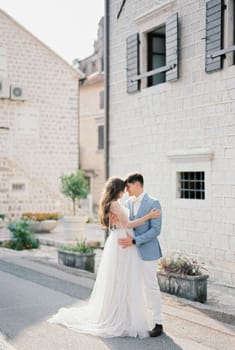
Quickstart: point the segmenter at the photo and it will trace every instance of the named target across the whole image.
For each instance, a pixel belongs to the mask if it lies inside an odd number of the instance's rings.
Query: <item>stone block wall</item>
[[[0,176],[2,180],[0,195],[0,211],[11,216],[18,216],[25,211],[50,211],[55,210],[65,212],[70,212],[70,205],[59,192],[60,175],[75,171],[79,164],[78,146],[79,140],[79,93],[78,74],[73,68],[6,14],[0,10],[0,47],[5,56],[4,60],[1,60],[2,68],[2,78],[7,79],[9,85],[17,85],[23,89],[24,100],[0,99],[0,126],[6,129],[0,129]]]
[[[168,251],[180,250],[206,263],[212,279],[235,286],[235,273],[234,269],[235,257],[235,135],[235,65],[231,64],[231,53],[224,63],[224,68],[220,71],[209,74],[205,73],[205,21],[206,1],[182,0],[155,1],[151,0],[143,0],[127,1],[119,19],[117,18],[120,2],[116,0],[110,0],[110,155],[110,174],[124,176],[129,172],[138,171],[145,176],[145,187],[148,192],[159,199],[162,205],[163,223],[161,238],[164,254]],[[126,37],[139,31],[141,35],[140,64],[142,73],[146,67],[142,64],[146,59],[146,49],[143,49],[147,31],[165,22],[167,17],[178,11],[179,21],[179,79],[174,82],[168,82],[147,88],[143,84],[140,91],[130,94],[126,93]],[[188,200],[181,200],[176,196],[177,191],[176,172],[187,171],[205,171],[206,180],[206,201]],[[203,159],[199,156],[202,150],[208,150],[208,157]],[[197,155],[185,158],[185,151]],[[169,156],[174,151],[178,151],[178,158]]]

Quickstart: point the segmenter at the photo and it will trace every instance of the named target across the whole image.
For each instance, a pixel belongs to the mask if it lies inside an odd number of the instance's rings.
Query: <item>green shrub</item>
[[[93,253],[94,251],[94,249],[88,246],[85,239],[79,240],[76,246],[70,245],[65,245],[60,248],[67,251],[77,252],[82,254]]]
[[[17,250],[30,249],[38,248],[39,246],[39,242],[38,240],[34,238],[33,234],[30,229],[30,222],[25,219],[21,219],[23,220],[18,220],[8,223],[8,228],[12,234],[12,239],[7,243],[7,247],[11,249]]]

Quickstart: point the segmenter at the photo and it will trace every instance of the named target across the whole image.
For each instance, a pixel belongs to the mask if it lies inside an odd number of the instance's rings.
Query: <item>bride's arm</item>
[[[144,224],[144,222],[151,219],[156,218],[160,216],[160,211],[158,210],[154,210],[152,209],[149,213],[142,217],[138,219],[132,221],[128,221],[128,222],[127,228],[134,228],[143,224]]]
[[[146,221],[150,219],[156,218],[160,216],[160,211],[155,210],[151,210],[149,213],[142,217],[138,219],[131,221],[129,221],[126,215],[121,208],[119,203],[116,201],[112,201],[110,209],[112,214],[116,216],[122,227],[125,228],[129,229],[130,228],[134,228],[141,225]]]

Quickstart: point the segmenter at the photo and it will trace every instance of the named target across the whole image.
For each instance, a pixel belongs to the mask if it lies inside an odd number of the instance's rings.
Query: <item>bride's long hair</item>
[[[119,193],[125,190],[125,181],[120,178],[115,177],[111,177],[107,181],[100,200],[99,207],[99,211],[98,215],[99,219],[99,223],[103,226],[107,228],[109,227],[109,218],[110,208],[111,202],[118,199],[118,197]]]

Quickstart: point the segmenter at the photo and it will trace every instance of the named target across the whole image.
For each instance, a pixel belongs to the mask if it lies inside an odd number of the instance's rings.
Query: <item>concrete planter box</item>
[[[207,275],[190,276],[184,275],[179,275],[174,273],[166,274],[162,272],[158,272],[157,275],[160,288],[161,291],[194,301],[198,301],[202,303],[206,302],[207,298],[207,280],[209,276]]]
[[[31,221],[30,226],[30,227],[34,233],[48,233],[52,231],[57,225],[58,221],[56,220],[45,220],[41,221]]]
[[[95,253],[85,253],[73,252],[61,249],[59,249],[58,252],[58,258],[59,264],[63,264],[63,265],[88,271],[93,272],[94,272],[95,266]]]
[[[64,216],[62,219],[63,228],[64,228],[65,239],[68,240],[79,240],[83,238],[84,237],[85,227],[87,219],[87,216]]]

